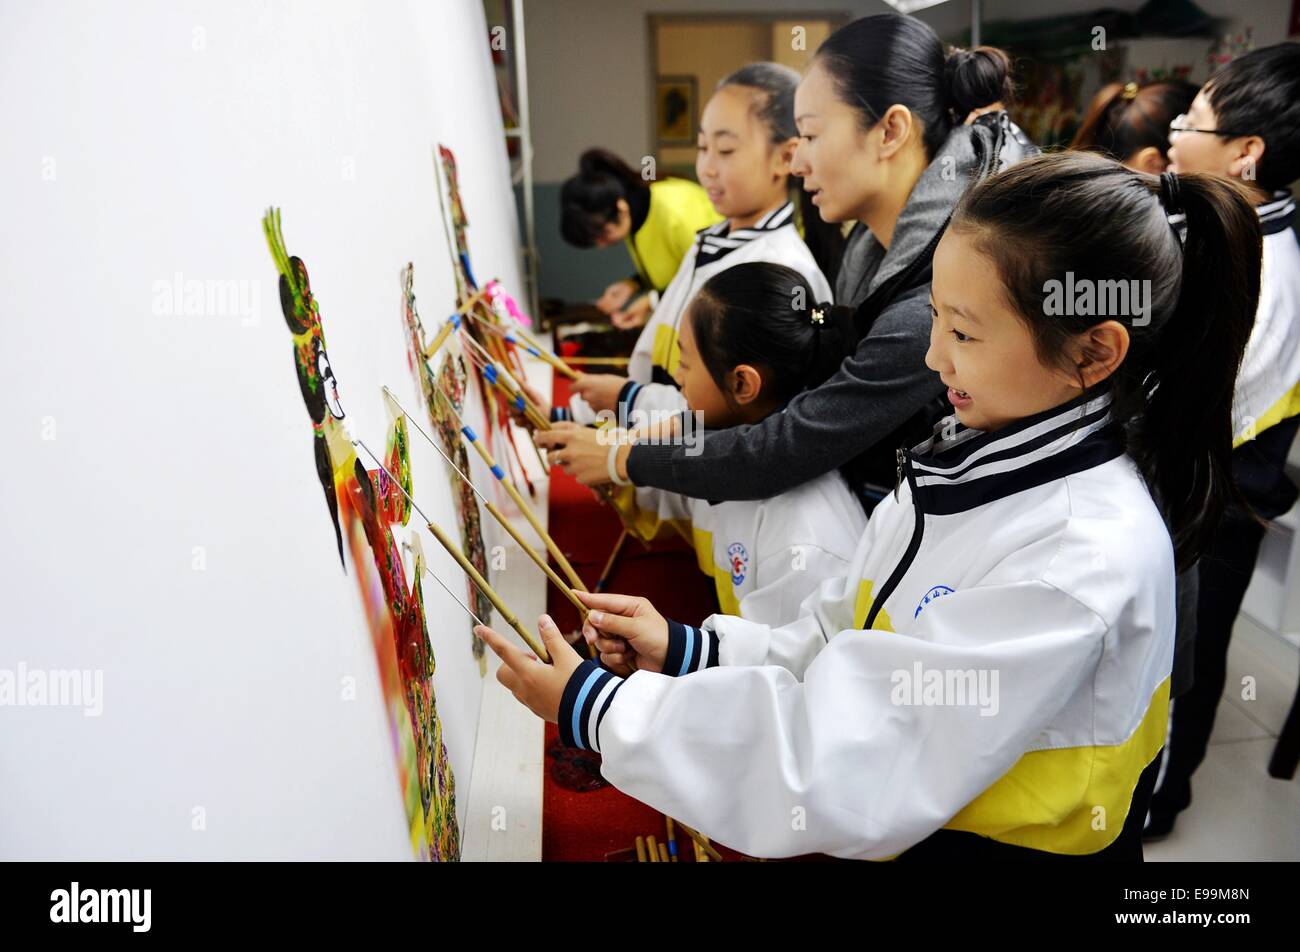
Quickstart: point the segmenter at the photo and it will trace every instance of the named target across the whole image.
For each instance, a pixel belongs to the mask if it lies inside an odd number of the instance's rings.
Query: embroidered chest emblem
[[[728,547],[727,552],[733,586],[739,586],[744,582],[747,573],[749,558],[746,548],[741,542],[735,542]]]
[[[953,588],[944,585],[936,585],[930,589],[923,597],[917,607],[914,614],[914,618],[918,617],[925,607],[935,600],[943,596],[955,593]]]

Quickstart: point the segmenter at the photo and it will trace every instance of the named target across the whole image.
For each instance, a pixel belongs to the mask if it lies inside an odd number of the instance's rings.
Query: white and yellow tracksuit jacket
[[[1237,379],[1233,410],[1234,446],[1238,446],[1281,421],[1300,414],[1300,245],[1291,227],[1296,211],[1296,203],[1289,193],[1280,192],[1270,201],[1257,208],[1263,233],[1263,255],[1259,306]]]
[[[963,428],[951,416],[921,447],[899,453],[901,485],[873,513],[847,576],[826,581],[804,604],[800,620],[779,628],[715,614],[698,629],[673,623],[664,674],[639,671],[623,679],[589,661],[575,672],[565,689],[558,724],[566,743],[600,750],[603,775],[618,788],[735,849],[766,858],[821,852],[849,858],[891,858],[942,829],[968,831],[1007,844],[1062,854],[1095,854],[1120,835],[1138,778],[1158,754],[1165,736],[1175,617],[1173,549],[1166,528],[1108,413],[1110,395],[1102,392],[989,433]]]
[[[834,470],[791,490],[764,500],[709,502],[657,489],[640,487],[635,490],[636,514],[623,513],[625,524],[643,526],[647,521],[672,523],[694,546],[700,569],[713,580],[722,613],[774,626],[792,622],[800,615],[800,605],[825,579],[846,574],[868,519],[840,473]]]
[[[831,289],[795,225],[793,205],[789,201],[747,228],[730,231],[727,219],[698,232],[693,248],[687,253],[639,337],[628,364],[628,381],[619,394],[617,412],[620,425],[636,425],[630,415],[633,410],[649,413],[685,409],[685,402],[673,379],[680,357],[678,329],[690,299],[709,278],[733,265],[746,262],[770,262],[789,266],[806,278],[817,300],[808,302],[809,306],[831,300]],[[554,408],[551,418],[589,424],[596,420],[596,414],[587,402],[575,396],[567,408]]]

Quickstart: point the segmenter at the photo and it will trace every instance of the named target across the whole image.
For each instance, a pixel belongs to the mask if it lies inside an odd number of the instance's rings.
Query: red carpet
[[[543,796],[543,859],[547,861],[604,861],[607,853],[634,847],[636,837],[652,835],[661,843],[666,835],[663,815],[607,785],[584,793],[565,788],[555,781],[557,729],[547,724],[545,744],[547,752]],[[659,540],[649,549],[634,539],[626,541],[605,589],[609,592],[647,596],[665,616],[697,623],[718,610],[711,582],[699,571],[694,554],[681,539]],[[593,587],[623,528],[617,516],[594,497],[593,493],[556,467],[550,473],[549,528],[554,540],[589,587]],[[578,625],[577,611],[551,586],[546,607],[562,631],[573,631]],[[558,404],[569,401],[567,380],[557,374],[553,400]],[[678,852],[686,862],[691,855],[688,838],[678,832]],[[736,855],[720,849],[729,859]]]

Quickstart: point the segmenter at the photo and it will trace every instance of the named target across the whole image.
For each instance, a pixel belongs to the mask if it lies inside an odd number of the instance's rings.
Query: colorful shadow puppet
[[[416,537],[414,582],[408,590],[405,566],[392,528],[406,525],[410,518],[411,475],[405,417],[387,400],[389,427],[382,468],[367,470],[359,459],[346,428],[335,379],[328,361],[320,315],[303,261],[286,253],[278,210],[271,209],[263,219],[264,232],[277,267],[282,310],[293,339],[298,382],[312,422],[316,471],[326,498],[341,560],[346,538],[368,620],[390,721],[413,850],[421,859],[458,860],[459,834],[456,818],[454,780],[447,757],[433,690],[435,661],[427,630],[421,586],[424,559]]]
[[[456,159],[451,150],[439,143],[437,147],[440,173],[439,198],[457,286],[457,305],[462,306],[478,289],[470,259],[467,236],[468,220],[460,193]],[[499,367],[503,367],[518,380],[523,380],[525,376],[521,359],[515,348],[507,344],[501,335],[485,331],[477,320],[466,320],[460,333],[467,334]],[[480,385],[479,392],[483,405],[486,434],[490,442],[496,430],[502,432],[511,453],[520,464],[517,470],[530,495],[535,495],[535,490],[522,463],[512,430],[508,424],[509,410],[499,399],[494,405],[488,388]],[[496,313],[486,299],[481,299],[473,311],[492,324],[497,321]],[[446,195],[444,200],[443,181],[446,187]]]
[[[446,183],[447,195],[447,206],[444,210],[445,225],[449,225],[454,239],[458,295],[463,299],[469,296],[477,286],[470,262],[467,235],[468,221],[461,198],[455,157],[451,150],[440,144],[437,148],[443,177]]]
[[[463,411],[467,377],[464,361],[450,341],[443,346],[444,355],[426,353],[426,336],[418,313],[413,287],[413,265],[409,264],[401,272],[404,322],[407,331],[409,365],[419,384],[428,417],[442,450],[453,460],[456,468],[466,474],[470,473],[468,454],[460,434],[458,419],[448,410],[447,401],[451,401],[457,414]],[[461,549],[485,578],[488,572],[479,506],[474,490],[449,465],[448,474],[451,479],[461,537]],[[467,579],[468,593],[473,602],[475,613],[481,618],[489,618],[493,607],[485,595]],[[480,676],[486,673],[485,643],[474,634],[472,619],[470,624],[472,653],[479,663]],[[442,356],[440,370],[433,370]]]

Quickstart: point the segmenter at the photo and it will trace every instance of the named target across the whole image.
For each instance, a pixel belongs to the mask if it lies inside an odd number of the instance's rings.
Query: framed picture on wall
[[[696,115],[698,106],[696,77],[685,75],[675,76],[660,76],[656,82],[656,137],[659,145],[690,145],[695,143]]]

